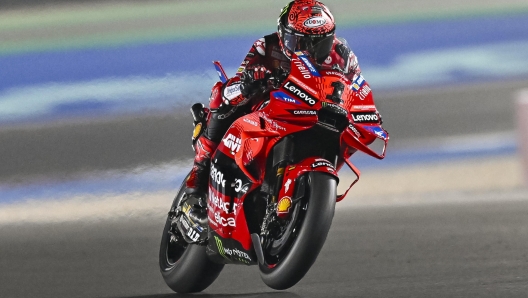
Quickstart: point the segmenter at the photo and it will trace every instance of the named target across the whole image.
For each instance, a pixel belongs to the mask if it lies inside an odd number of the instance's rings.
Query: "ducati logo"
[[[234,227],[236,226],[236,223],[234,218],[232,217],[224,217],[219,213],[221,212],[215,212],[214,217],[216,222],[222,226],[225,227],[229,226]]]

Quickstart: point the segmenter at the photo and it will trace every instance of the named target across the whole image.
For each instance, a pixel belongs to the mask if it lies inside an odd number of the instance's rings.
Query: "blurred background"
[[[114,194],[171,190],[178,186],[189,165],[193,153],[190,143],[192,125],[189,108],[193,102],[207,103],[211,87],[217,80],[211,61],[220,59],[229,75],[233,75],[252,43],[258,38],[275,30],[277,16],[285,1],[86,1],[63,0],[27,1],[2,1],[0,15],[0,204],[20,203],[29,199],[67,199],[73,196]],[[383,162],[359,156],[353,159],[364,172],[390,173],[386,179],[376,181],[392,191],[420,191],[425,188],[442,189],[492,187],[519,187],[522,183],[515,115],[515,94],[528,83],[528,4],[521,0],[489,1],[368,1],[334,0],[326,4],[333,10],[337,23],[337,34],[347,39],[359,59],[363,74],[372,86],[376,102],[391,136],[387,157]],[[501,161],[498,169],[483,170],[461,175],[467,182],[456,175],[461,169],[449,169],[413,185],[400,181],[402,168],[425,169],[429,175],[444,166],[447,159],[456,165],[479,157],[478,164]],[[366,182],[358,185],[359,198],[376,191]]]
[[[255,40],[276,30],[276,20],[286,1],[200,0],[150,1],[58,0],[3,0],[0,4],[0,225],[7,226],[22,222],[53,223],[153,215],[161,222],[176,190],[190,167],[192,122],[188,108],[195,102],[207,103],[211,87],[218,80],[212,64],[212,60],[221,60],[229,76],[233,74]],[[358,58],[364,76],[371,85],[377,105],[391,138],[385,160],[379,161],[359,154],[351,159],[362,171],[362,177],[343,204],[397,204],[411,201],[456,200],[456,194],[469,192],[489,198],[489,193],[515,192],[525,194],[520,140],[523,136],[518,124],[518,91],[528,87],[528,3],[524,0],[444,0],[408,0],[392,1],[326,0],[337,21],[337,35],[346,38]]]

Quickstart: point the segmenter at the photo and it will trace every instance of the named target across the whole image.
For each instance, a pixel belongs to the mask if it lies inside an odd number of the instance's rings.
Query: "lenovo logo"
[[[306,103],[311,106],[315,105],[317,101],[313,98],[304,90],[294,83],[290,81],[287,81],[283,87],[290,92],[295,95]]]
[[[377,123],[379,122],[379,118],[377,114],[375,113],[352,113],[352,117],[355,123]]]

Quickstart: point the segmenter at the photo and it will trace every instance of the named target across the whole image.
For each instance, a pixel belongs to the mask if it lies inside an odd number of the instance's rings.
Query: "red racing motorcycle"
[[[344,198],[352,186],[359,180],[360,172],[348,159],[358,150],[379,159],[384,159],[389,136],[381,125],[381,118],[375,106],[369,85],[360,74],[351,81],[337,70],[318,70],[304,52],[296,52],[291,58],[291,71],[280,79],[270,78],[269,98],[253,112],[237,119],[227,131],[211,159],[209,186],[207,202],[208,221],[207,240],[196,243],[197,235],[181,233],[181,226],[198,226],[182,215],[182,203],[185,199],[184,182],[173,202],[163,232],[159,256],[160,269],[165,282],[173,291],[184,293],[204,291],[217,278],[225,264],[258,265],[264,283],[274,289],[288,289],[302,279],[315,261],[324,244],[334,216],[335,204]],[[357,177],[343,194],[337,196],[338,172],[346,164]],[[225,81],[225,73],[219,63],[215,62],[220,78]],[[377,151],[371,148],[375,140],[383,146]],[[195,123],[203,122],[205,110],[202,108],[200,120],[195,118]]]

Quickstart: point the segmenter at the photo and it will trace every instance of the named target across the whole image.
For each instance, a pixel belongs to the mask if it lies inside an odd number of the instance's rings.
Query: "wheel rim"
[[[179,260],[184,253],[187,247],[187,246],[182,245],[182,244],[171,241],[171,232],[168,232],[166,237],[168,238],[166,247],[165,252],[165,256],[166,270],[170,270]]]
[[[188,245],[183,239],[178,229],[172,226],[172,222],[175,217],[174,213],[177,207],[182,201],[184,194],[180,193],[178,199],[174,202],[170,212],[167,218],[166,226],[164,230],[164,239],[162,240],[163,250],[163,254],[162,269],[165,271],[170,271],[177,263],[181,258],[187,249]],[[176,242],[176,238],[179,238]]]
[[[303,215],[306,209],[307,204],[303,203],[300,200],[295,206],[290,219],[284,227],[283,231],[278,238],[271,239],[265,251],[265,265],[269,268],[273,268],[279,264],[285,257],[289,252],[298,234],[302,221]]]

